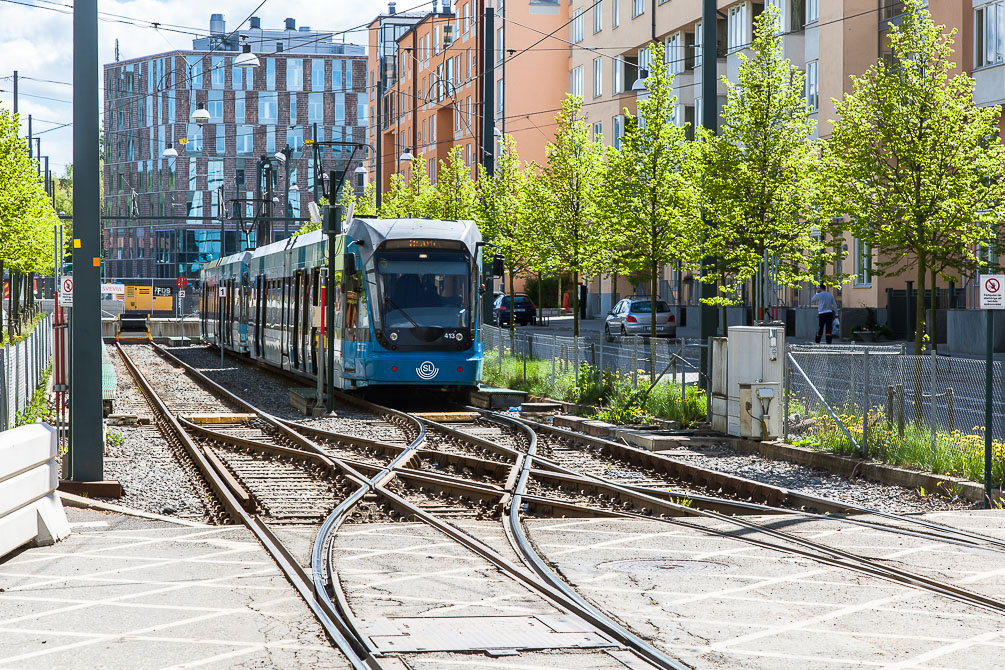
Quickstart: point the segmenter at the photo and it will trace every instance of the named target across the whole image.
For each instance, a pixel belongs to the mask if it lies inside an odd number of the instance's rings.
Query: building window
[[[505,35],[502,27],[496,28],[496,42],[495,46],[496,50],[496,61],[501,62],[505,53],[504,44]]]
[[[207,109],[210,114],[210,121],[216,123],[222,123],[224,119],[223,90],[212,90],[208,92],[208,100]]]
[[[289,124],[297,124],[297,94],[292,92],[289,96]]]
[[[570,72],[570,86],[569,91],[573,96],[582,97],[583,95],[583,70],[582,66],[578,66]]]
[[[866,286],[871,285],[872,251],[871,247],[864,241],[856,239],[855,244],[855,269],[856,277],[855,282],[857,286]]]
[[[246,105],[245,100],[246,96],[245,91],[235,91],[234,123],[244,123],[246,120]]]
[[[323,93],[319,92],[311,92],[308,97],[308,123],[314,123],[323,124]]]
[[[185,58],[190,68],[189,81],[189,88],[193,90],[203,88],[203,61],[201,56],[190,56]]]
[[[620,150],[621,146],[621,141],[624,135],[624,115],[618,115],[612,118],[613,134],[613,144],[616,149]]]
[[[253,155],[254,151],[254,125],[238,125],[236,131],[236,150],[239,155]]]
[[[275,94],[271,95],[260,91],[258,103],[258,124],[274,124],[278,122],[277,111],[277,103]]]
[[[470,7],[470,3],[466,3],[462,8],[461,21],[462,19],[462,28],[465,38],[467,37],[470,29],[470,16],[469,11]]]
[[[819,95],[818,68],[818,61],[811,61],[807,63],[806,80],[805,84],[807,107],[812,112],[818,111]]]
[[[603,58],[595,58],[593,64],[593,97],[597,98],[603,95],[603,83],[602,79],[603,65]]]
[[[645,11],[646,0],[632,0],[632,17],[634,18],[642,15]]]
[[[642,78],[644,73],[648,73],[651,65],[651,53],[650,48],[647,47],[638,51],[638,77]]]
[[[226,153],[226,126],[223,124],[218,124],[215,128],[216,133],[215,142],[216,156],[224,156]]]
[[[496,110],[497,114],[501,115],[504,109],[504,79],[499,79],[496,83]]]
[[[619,22],[620,0],[612,0],[612,28],[616,28],[619,26]]]
[[[333,123],[338,124],[345,124],[345,93],[334,93],[334,118]]]
[[[311,59],[311,91],[324,91],[325,70],[324,59]]]
[[[683,70],[684,61],[683,56],[682,37],[682,33],[676,33],[667,38],[665,48],[665,56],[669,72],[673,74],[680,74]]]
[[[743,48],[747,45],[748,41],[746,33],[746,3],[730,8],[728,20],[728,50],[732,52]]]
[[[595,122],[592,127],[593,133],[593,137],[594,141],[603,142],[603,131],[602,122]]]
[[[358,97],[357,102],[357,126],[364,127],[368,125],[367,114],[367,103],[362,97]]]
[[[571,26],[570,35],[570,40],[574,43],[578,43],[584,40],[583,19],[583,9],[577,9],[574,14]]]
[[[624,93],[624,78],[625,64],[623,59],[619,58],[615,58],[613,62],[613,86],[612,90],[613,94]]]
[[[597,0],[593,7],[593,32],[598,33],[602,31],[603,25],[603,0]]]
[[[344,85],[343,80],[343,61],[339,59],[332,60],[332,90],[338,91],[343,89]]]
[[[225,86],[225,75],[226,71],[225,64],[225,60],[223,56],[218,57],[214,56],[211,60],[211,65],[212,69],[211,76],[211,85],[213,89],[223,89]]]
[[[805,0],[805,12],[806,16],[805,20],[806,24],[810,24],[819,20],[819,0]]]
[[[276,62],[275,58],[266,58],[266,90],[276,90]]]
[[[287,58],[286,63],[287,68],[286,77],[286,91],[299,91],[303,90],[303,60],[298,58]]]
[[[975,28],[974,32],[975,42],[975,67],[983,67],[1002,63],[1005,58],[1005,2],[996,2],[991,4],[975,9]]]

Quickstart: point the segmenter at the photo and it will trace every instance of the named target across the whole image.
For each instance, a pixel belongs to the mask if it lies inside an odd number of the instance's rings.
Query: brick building
[[[366,142],[366,64],[364,47],[332,41],[332,33],[296,27],[294,19],[287,19],[283,30],[263,30],[257,17],[238,34],[228,34],[222,15],[213,14],[209,37],[194,39],[192,51],[174,51],[105,64],[104,69],[104,271],[106,280],[150,278],[173,282],[176,276],[196,277],[203,263],[220,256],[220,188],[227,214],[223,251],[228,254],[266,241],[255,238],[269,231],[262,227],[262,214],[291,219],[271,222],[271,240],[279,239],[301,226],[295,217],[305,217],[316,188],[314,154],[304,140]],[[344,168],[351,150],[339,147],[323,146],[321,172]],[[259,62],[256,68],[235,67],[242,35]],[[202,124],[192,115],[199,109],[209,116]],[[359,153],[348,173],[350,178],[363,155]]]

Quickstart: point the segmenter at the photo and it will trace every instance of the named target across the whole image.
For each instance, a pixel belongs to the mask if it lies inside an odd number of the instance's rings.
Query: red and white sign
[[[183,289],[187,287],[188,281],[187,277],[178,277],[176,280],[176,285],[179,289]]]
[[[63,295],[67,295],[72,296],[73,292],[73,280],[72,276],[68,275],[62,278],[60,285],[60,291]]]
[[[994,309],[998,310],[1005,309],[1005,275],[998,274],[996,275],[980,275],[980,309]]]

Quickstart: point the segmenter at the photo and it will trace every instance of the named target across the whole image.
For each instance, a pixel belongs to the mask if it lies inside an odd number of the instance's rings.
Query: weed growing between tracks
[[[881,461],[950,476],[960,476],[972,481],[984,482],[984,428],[976,425],[969,434],[958,430],[936,429],[934,435],[930,426],[913,422],[906,422],[901,433],[897,425],[887,419],[883,411],[875,408],[868,413],[868,456]],[[848,456],[858,455],[854,447],[832,417],[823,410],[803,420],[800,425],[803,434],[794,444]],[[849,406],[835,412],[857,443],[862,444],[862,409],[857,406]],[[993,440],[992,468],[993,482],[1005,482],[1005,441]]]
[[[608,370],[601,371],[594,366],[584,363],[580,364],[578,386],[574,367],[557,364],[554,368],[551,361],[526,359],[526,367],[523,359],[504,358],[501,370],[498,353],[487,352],[483,369],[482,382],[490,385],[525,391],[531,394],[579,404],[594,405],[597,409],[595,418],[617,424],[631,424],[644,423],[654,417],[677,421],[686,428],[705,421],[706,400],[703,390],[693,386],[687,386],[682,397],[681,385],[660,381],[647,396],[648,383],[644,372],[637,377],[638,389],[631,374]]]

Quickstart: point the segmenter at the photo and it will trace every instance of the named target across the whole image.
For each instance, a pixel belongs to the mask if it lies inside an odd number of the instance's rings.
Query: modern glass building
[[[104,65],[104,271],[106,281],[152,279],[154,284],[172,285],[177,276],[196,277],[204,262],[245,248],[281,238],[298,229],[308,216],[307,205],[322,191],[316,176],[348,167],[346,184],[362,187],[353,171],[367,155],[361,150],[347,167],[351,148],[319,144],[320,166],[308,140],[366,142],[366,47],[333,41],[333,34],[296,26],[289,18],[283,30],[264,30],[253,16],[250,27],[229,35],[221,14],[212,15],[210,36],[193,40],[193,51],[173,51]],[[258,60],[258,67],[236,66],[244,42]]]

